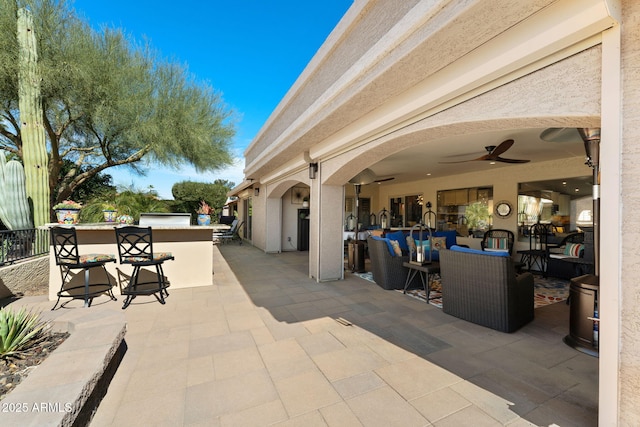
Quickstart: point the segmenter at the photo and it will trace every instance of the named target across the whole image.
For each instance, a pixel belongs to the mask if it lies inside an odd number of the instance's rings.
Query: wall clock
[[[505,201],[501,201],[496,204],[494,211],[495,209],[495,214],[500,218],[504,219],[510,217],[513,211],[512,205],[509,202]]]

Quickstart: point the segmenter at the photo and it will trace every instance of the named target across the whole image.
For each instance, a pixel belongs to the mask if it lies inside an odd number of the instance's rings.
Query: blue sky
[[[211,182],[218,178],[240,183],[243,177],[244,160],[241,155],[284,95],[353,2],[349,0],[302,1],[284,0],[263,1],[257,0],[210,0],[186,3],[161,0],[111,0],[107,1],[75,0],[72,4],[78,14],[97,30],[105,25],[120,28],[136,40],[146,39],[163,56],[185,65],[196,80],[208,83],[221,93],[226,104],[237,113],[238,121],[233,145],[238,161],[234,167],[219,172],[200,175],[188,168],[176,171],[151,165],[146,176],[142,177],[130,173],[125,169],[108,169],[116,184],[146,189],[151,185],[163,198],[171,198],[171,188],[174,183],[185,180]]]

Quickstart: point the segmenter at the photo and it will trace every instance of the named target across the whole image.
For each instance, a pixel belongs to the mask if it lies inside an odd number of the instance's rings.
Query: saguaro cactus
[[[26,195],[31,199],[33,208],[33,219],[36,226],[45,225],[50,219],[50,207],[48,177],[48,157],[46,146],[45,131],[43,125],[43,113],[37,57],[36,40],[33,28],[33,23],[31,12],[24,8],[18,9],[17,35],[19,47],[19,105],[22,140],[22,156],[26,178]]]
[[[25,175],[23,167],[18,161],[14,160],[7,162],[4,152],[0,151],[0,218],[5,226],[10,229],[29,229],[34,228],[31,221],[25,186]]]

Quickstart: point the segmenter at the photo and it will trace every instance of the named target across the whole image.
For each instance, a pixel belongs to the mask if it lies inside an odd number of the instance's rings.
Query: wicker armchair
[[[384,289],[404,289],[405,282],[408,274],[408,269],[401,264],[409,260],[409,256],[392,256],[389,251],[387,244],[384,240],[380,240],[369,237],[367,241],[368,243],[369,254],[374,282]],[[419,275],[416,275],[408,288],[417,287],[422,289],[422,284]]]
[[[534,281],[531,273],[516,274],[513,262],[509,256],[498,256],[468,249],[458,251],[454,246],[454,250],[440,250],[440,263],[442,287],[443,312],[465,320],[503,332],[513,332],[532,320],[534,316]]]

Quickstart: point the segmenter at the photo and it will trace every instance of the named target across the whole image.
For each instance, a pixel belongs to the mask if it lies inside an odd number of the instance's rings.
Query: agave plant
[[[21,308],[18,312],[4,308],[0,310],[0,358],[6,358],[10,356],[18,356],[40,341],[44,336],[43,332],[49,327],[49,323],[41,320],[38,313],[28,312],[25,308]]]

